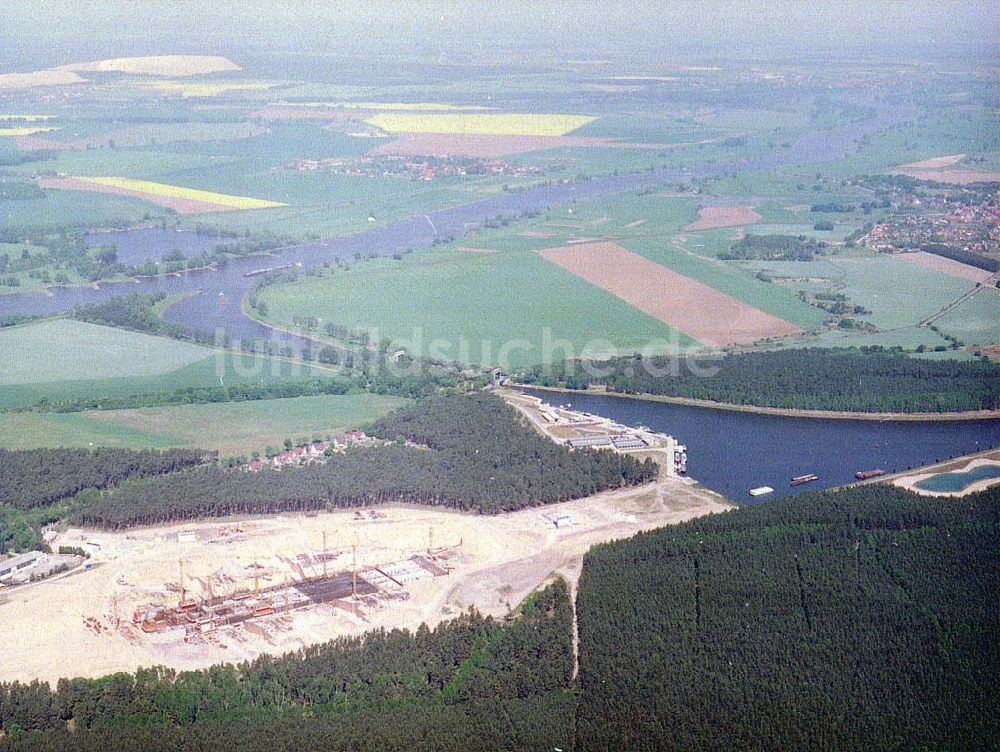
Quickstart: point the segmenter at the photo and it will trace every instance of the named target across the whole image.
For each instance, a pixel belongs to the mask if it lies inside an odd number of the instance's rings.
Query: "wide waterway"
[[[769,169],[785,164],[823,163],[851,153],[859,140],[914,115],[897,112],[802,135],[790,148],[775,151],[754,159],[657,170],[539,186],[399,220],[357,234],[284,249],[275,256],[232,259],[225,269],[192,271],[184,274],[89,286],[49,288],[45,293],[25,292],[0,295],[0,315],[47,315],[67,312],[78,306],[134,291],[188,295],[166,310],[165,317],[202,331],[223,332],[229,339],[268,339],[286,342],[301,350],[309,341],[272,330],[243,315],[240,302],[257,280],[243,274],[260,268],[294,263],[306,267],[362,255],[390,255],[406,248],[427,248],[437,237],[461,236],[499,214],[518,214],[698,177]],[[179,238],[176,232],[147,227],[98,237],[91,242],[110,243],[119,248],[123,259],[160,259],[175,247],[192,245],[206,251],[214,242],[192,233]]]
[[[747,495],[750,488],[767,485],[775,489],[773,494],[755,498],[759,503],[779,496],[854,482],[856,471],[880,468],[893,473],[1000,445],[1000,420],[922,421],[883,421],[788,417],[690,406],[612,396],[525,389],[521,390],[554,404],[571,404],[573,408],[633,426],[643,425],[657,432],[670,434],[688,447],[688,475],[741,505],[755,501]],[[810,473],[820,476],[818,481],[793,487],[788,483],[791,477]]]

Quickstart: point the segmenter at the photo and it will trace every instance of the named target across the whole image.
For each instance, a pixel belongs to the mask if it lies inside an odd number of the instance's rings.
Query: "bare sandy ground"
[[[13,90],[49,86],[68,85],[86,83],[85,79],[74,72],[69,70],[44,70],[32,72],[0,74],[0,90]]]
[[[185,55],[167,55],[161,56],[128,57],[65,65],[54,69],[61,71],[107,72],[112,71],[136,75],[181,76],[192,76],[218,72],[240,71],[240,67],[226,58],[221,56]]]
[[[1000,461],[989,458],[976,458],[960,466],[940,468],[933,472],[927,472],[902,476],[892,481],[893,485],[897,486],[924,496],[957,498],[986,489],[1000,483],[1000,478],[987,478],[974,482],[961,491],[951,492],[938,492],[926,490],[915,486],[918,482],[944,473],[961,472],[967,472],[983,465],[991,465],[1000,466]]]
[[[38,178],[39,186],[44,189],[67,190],[74,190],[135,197],[175,211],[179,214],[197,214],[226,211],[237,211],[236,207],[227,206],[196,200],[147,193],[140,191],[126,189],[119,186],[105,185],[95,183],[70,177],[43,177]]]
[[[953,184],[965,184],[981,182],[1000,181],[1000,172],[991,172],[968,169],[951,169],[965,158],[966,154],[959,154],[937,157],[901,165],[890,170],[890,174],[905,175],[918,179]]]
[[[902,174],[918,179],[950,184],[961,185],[984,182],[995,182],[1000,181],[1000,172],[982,172],[967,170],[913,170],[911,171],[894,171],[894,174]]]
[[[0,643],[0,681],[41,679],[50,681],[69,676],[94,676],[159,664],[188,669],[252,658],[262,653],[282,653],[344,635],[356,635],[373,628],[431,626],[472,606],[484,613],[500,617],[553,574],[564,574],[575,587],[584,554],[591,545],[727,509],[727,502],[711,492],[670,478],[638,488],[609,492],[580,500],[497,516],[483,516],[418,508],[388,507],[380,519],[356,519],[353,512],[222,520],[112,532],[72,529],[59,534],[51,545],[78,545],[92,553],[92,568],[62,578],[0,592],[0,618],[6,638]],[[452,573],[406,586],[407,595],[365,608],[357,615],[328,604],[259,619],[186,642],[180,633],[144,634],[130,623],[134,609],[153,603],[174,606],[178,603],[181,561],[188,598],[254,589],[253,566],[261,566],[261,588],[317,574],[316,566],[296,567],[295,556],[322,552],[324,530],[327,535],[327,551],[339,554],[328,566],[332,572],[351,569],[356,545],[358,569],[399,561],[429,548],[447,549]],[[569,515],[573,524],[556,529],[551,519],[560,514]]]
[[[565,246],[541,251],[540,255],[559,266],[598,286],[647,314],[702,342],[713,345],[750,343],[766,337],[778,337],[798,333],[799,329],[790,323],[752,307],[699,282],[684,276],[609,242]]]
[[[961,161],[967,155],[963,154],[956,154],[936,157],[901,165],[896,169],[923,170],[935,170],[953,166]]]
[[[915,265],[974,282],[984,282],[992,276],[991,272],[940,256],[922,251],[897,254],[895,258],[906,261]]]
[[[706,207],[699,209],[699,219],[685,226],[684,231],[693,231],[722,228],[756,223],[762,219],[751,207],[744,205],[726,207]]]

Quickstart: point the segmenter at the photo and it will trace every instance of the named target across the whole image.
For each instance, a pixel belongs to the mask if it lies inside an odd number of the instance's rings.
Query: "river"
[[[205,331],[224,331],[231,339],[258,338],[284,341],[301,350],[309,341],[273,331],[244,316],[239,302],[257,280],[243,274],[262,267],[289,264],[308,266],[363,255],[388,255],[407,248],[427,248],[438,236],[460,236],[499,214],[517,214],[702,176],[769,169],[785,164],[823,163],[852,152],[860,138],[912,117],[913,113],[896,113],[805,134],[789,148],[751,160],[683,169],[675,168],[535,187],[388,223],[362,233],[284,249],[274,257],[234,258],[223,271],[208,270],[87,287],[51,287],[46,293],[28,292],[0,295],[0,314],[59,314],[79,305],[134,291],[189,295],[166,310],[166,317]],[[893,472],[1000,444],[1000,421],[881,422],[784,417],[665,404],[595,395],[557,395],[540,393],[544,398],[572,402],[575,407],[633,425],[640,424],[676,436],[689,447],[689,475],[729,498],[745,504],[749,488],[768,484],[776,490],[770,498],[804,490],[833,486],[853,481],[855,471],[879,467]],[[91,241],[114,244],[130,259],[160,258],[174,247],[195,248],[215,244],[213,239],[149,227],[104,235]],[[808,472],[821,476],[817,483],[791,488],[787,479]]]
[[[806,133],[789,147],[752,159],[682,168],[670,168],[563,183],[557,183],[499,195],[421,215],[395,221],[355,234],[287,248],[270,257],[234,258],[224,270],[197,270],[176,275],[80,287],[51,287],[45,292],[21,292],[0,295],[0,316],[64,313],[79,305],[134,291],[189,295],[167,309],[164,317],[212,334],[221,331],[232,340],[251,338],[281,341],[301,350],[309,340],[276,332],[243,315],[240,302],[256,281],[243,273],[264,267],[294,263],[306,267],[362,255],[390,255],[406,248],[428,248],[437,237],[462,236],[499,214],[514,215],[699,177],[769,169],[785,164],[823,163],[853,152],[859,139],[909,118],[914,113],[900,112]],[[186,235],[158,228],[145,228],[105,234],[89,242],[115,244],[123,258],[158,260],[175,247],[205,250],[214,243],[204,236]]]
[[[766,485],[776,489],[772,495],[757,497],[757,501],[853,482],[856,471],[878,468],[900,471],[1000,445],[1000,420],[920,421],[879,421],[789,417],[689,406],[612,396],[555,392],[524,388],[524,392],[556,404],[571,404],[573,408],[634,426],[642,425],[659,432],[670,434],[688,447],[688,475],[739,504],[752,503],[748,489]],[[819,475],[818,481],[793,487],[789,484],[790,477],[809,473]]]

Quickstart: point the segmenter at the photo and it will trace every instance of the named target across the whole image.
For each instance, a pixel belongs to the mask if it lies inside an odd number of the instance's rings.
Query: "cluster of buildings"
[[[512,404],[527,412],[552,439],[573,449],[582,448],[609,449],[620,452],[649,451],[667,455],[668,461],[664,464],[671,475],[682,475],[686,473],[687,454],[686,447],[671,436],[654,432],[642,427],[635,428],[623,425],[602,417],[571,409],[567,406],[554,406],[536,397],[521,394]]]
[[[83,562],[83,556],[78,556],[74,554],[52,554],[41,551],[33,550],[6,558],[0,557],[0,586],[11,586],[34,582],[67,570]]]
[[[943,244],[955,249],[978,254],[996,254],[1000,248],[1000,192],[984,193],[980,202],[969,202],[969,196],[963,188],[918,196],[908,195],[888,219],[875,225],[859,242],[873,250],[887,252],[918,249],[929,244]]]
[[[297,466],[316,461],[320,462],[331,453],[342,451],[351,446],[360,446],[373,444],[376,440],[368,436],[362,431],[356,429],[336,436],[329,440],[318,440],[302,445],[290,448],[269,459],[255,459],[247,465],[246,469],[252,472],[257,472],[268,466],[272,466],[276,469],[281,469],[288,466]]]
[[[281,168],[303,172],[328,171],[338,175],[357,177],[369,177],[388,176],[423,181],[430,181],[440,177],[475,175],[502,176],[520,176],[537,174],[541,171],[536,165],[519,164],[498,160],[467,157],[436,156],[388,156],[366,157],[350,162],[336,158],[320,159],[300,159]]]

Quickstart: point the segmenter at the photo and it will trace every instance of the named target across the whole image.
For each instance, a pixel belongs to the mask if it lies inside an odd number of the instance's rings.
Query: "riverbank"
[[[709,400],[661,395],[619,393],[595,388],[582,390],[516,383],[515,387],[551,392],[621,398],[635,400],[730,411],[789,417],[853,420],[888,421],[944,421],[967,420],[1000,419],[1000,409],[952,412],[879,413],[848,411],[831,411],[811,409],[785,408],[717,402]]]
[[[974,491],[969,489],[964,489],[960,494],[929,492],[911,487],[915,483],[923,478],[939,474],[958,471],[968,465],[976,466],[981,463],[993,461],[1000,461],[1000,450],[992,448],[955,457],[904,471],[895,472],[847,484],[839,488],[844,488],[852,486],[876,484],[880,483],[894,485],[928,496],[945,496],[964,495]],[[973,490],[982,490],[993,483],[988,482],[982,487]]]

